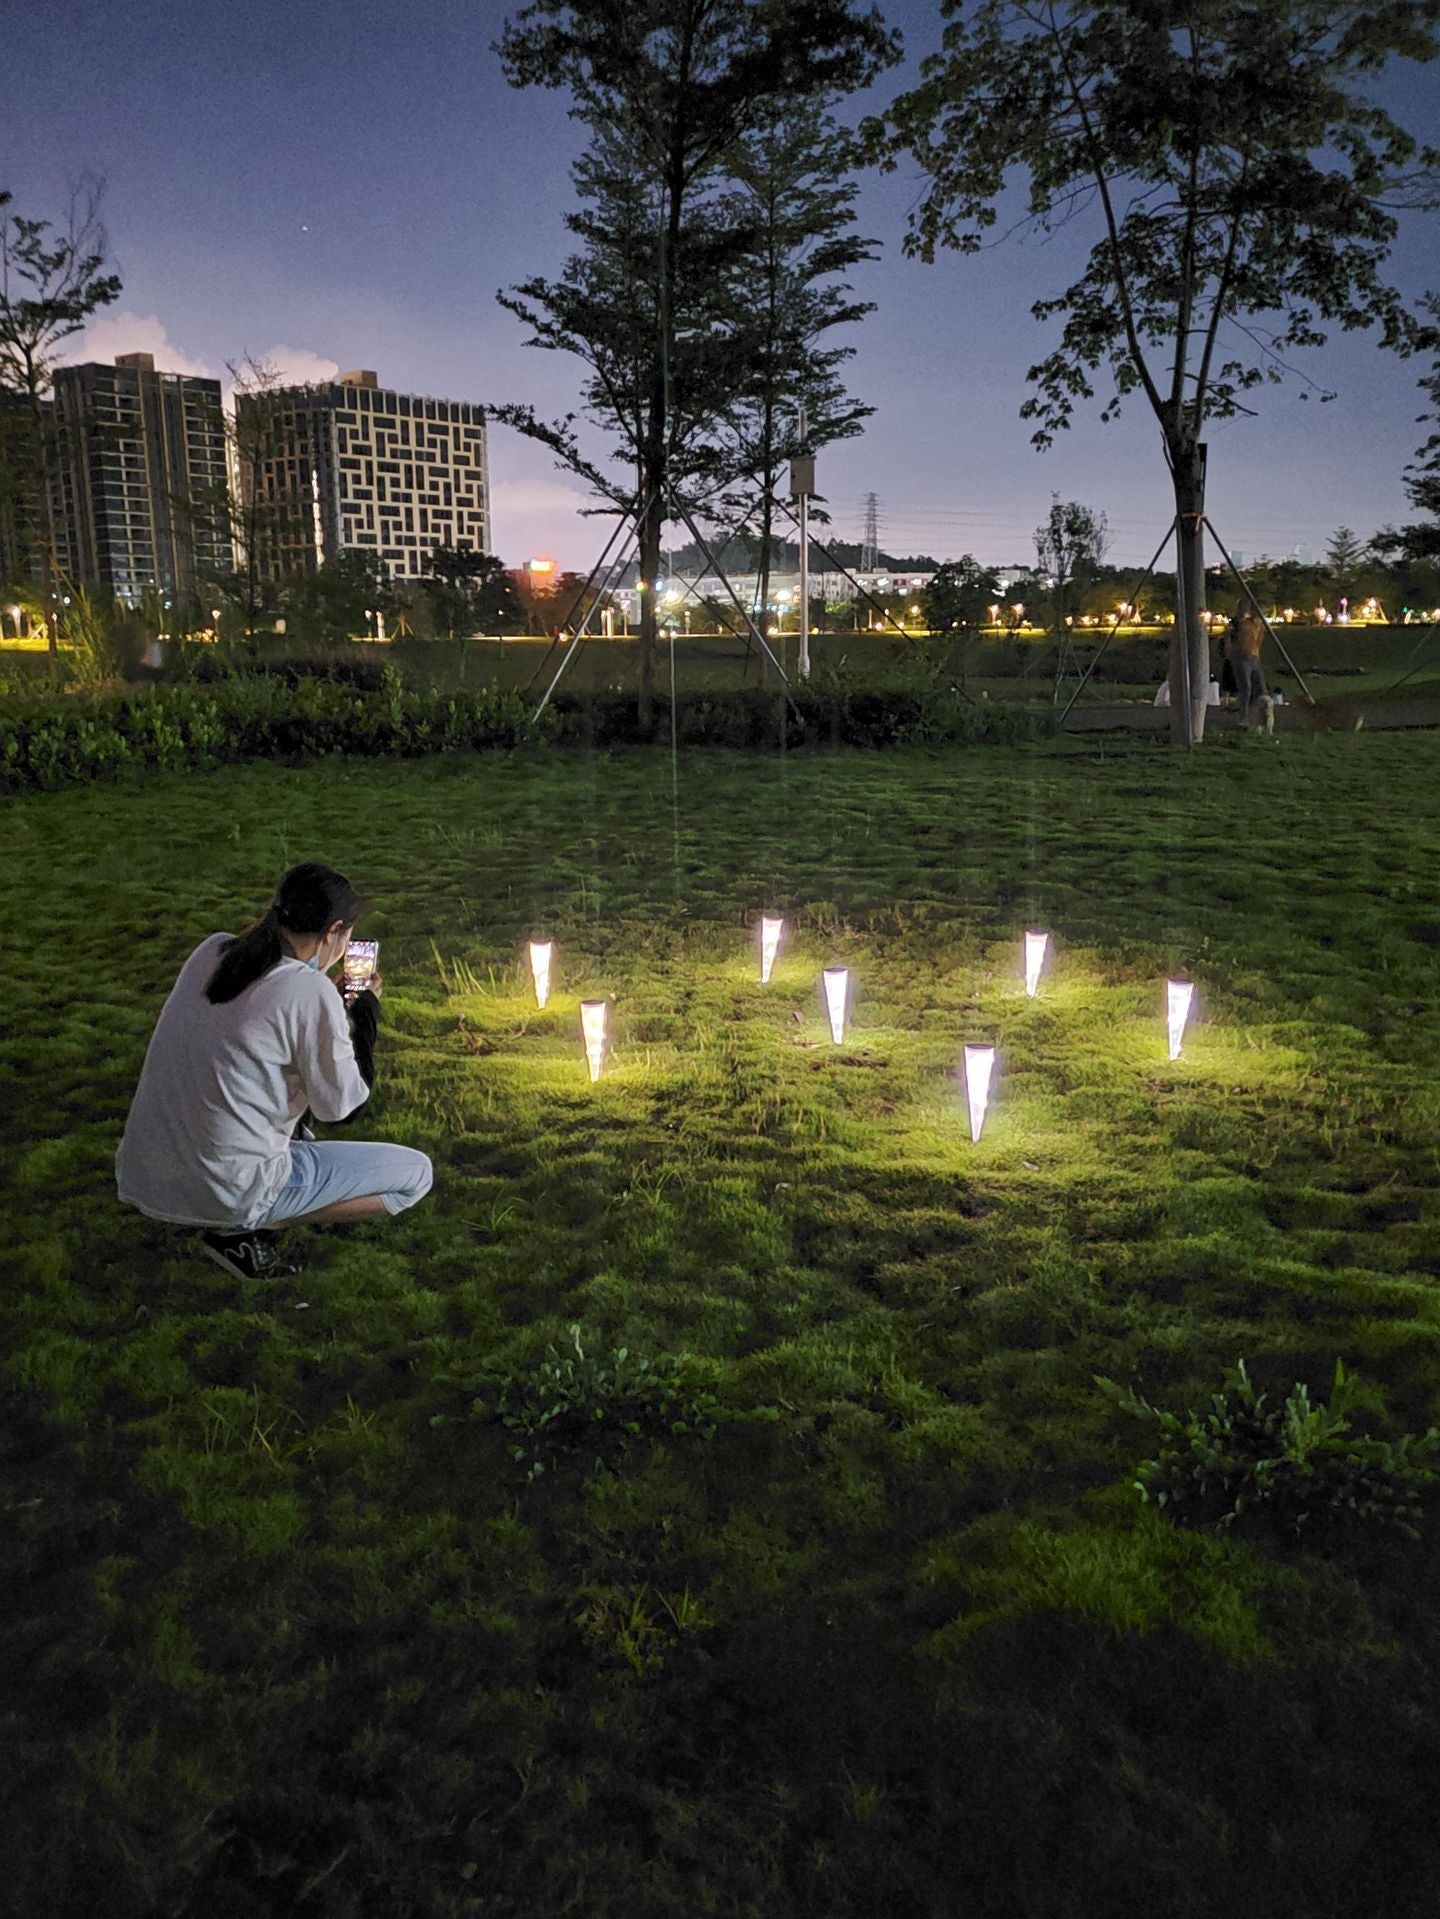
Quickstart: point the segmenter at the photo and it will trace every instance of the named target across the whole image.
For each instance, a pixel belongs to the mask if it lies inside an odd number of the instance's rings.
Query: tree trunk
[[[1177,609],[1170,650],[1169,673],[1171,739],[1174,743],[1198,744],[1203,740],[1210,669],[1208,632],[1205,619],[1206,601],[1203,534],[1205,503],[1205,445],[1188,438],[1169,445],[1177,520]]]
[[[61,430],[56,401],[52,410],[53,432],[47,437],[38,370],[30,363],[26,368],[33,437],[32,473],[38,492],[36,521],[41,556],[41,587],[46,616],[47,648],[52,673],[59,674],[58,637],[61,604],[56,550],[57,543],[53,485],[58,482],[61,457],[58,442]]]
[[[648,735],[654,724],[654,665],[658,620],[658,596],[656,588],[660,568],[664,512],[660,488],[652,484],[639,529],[638,562],[641,587],[639,598],[639,687],[638,724],[642,735]]]
[[[773,535],[773,486],[771,469],[767,465],[762,482],[762,496],[760,530],[760,547],[757,564],[757,591],[754,615],[762,633],[768,634],[769,597],[771,582]],[[771,680],[768,657],[762,652],[760,656],[760,677],[762,685],[769,685]],[[746,662],[748,667],[750,643],[748,633],[746,639]],[[777,637],[776,652],[783,651],[783,640]]]

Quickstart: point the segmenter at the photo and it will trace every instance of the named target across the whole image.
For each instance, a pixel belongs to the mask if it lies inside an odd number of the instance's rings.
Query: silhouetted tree
[[[0,492],[14,494],[10,506],[1,507],[18,534],[22,513],[29,527],[28,539],[37,547],[51,656],[56,652],[58,599],[54,510],[48,478],[53,420],[45,404],[64,342],[82,330],[94,313],[119,297],[122,280],[107,269],[109,242],[102,216],[104,181],[92,177],[82,180],[71,193],[61,222],[31,219],[9,210],[13,195],[0,193],[0,393],[8,397],[4,443],[0,450],[12,479]],[[38,495],[38,507],[22,505]]]
[[[1413,176],[1417,144],[1371,97],[1372,78],[1394,57],[1433,58],[1440,0],[1358,5],[1349,0],[1112,0],[948,0],[944,50],[925,63],[921,84],[898,101],[876,135],[893,164],[909,153],[930,176],[930,189],[913,217],[909,246],[928,261],[941,247],[976,252],[999,220],[1001,195],[1017,169],[1028,181],[1027,225],[1041,233],[1090,221],[1098,236],[1077,280],[1032,307],[1038,319],[1062,319],[1060,342],[1030,372],[1035,389],[1021,411],[1036,422],[1035,444],[1047,446],[1104,373],[1112,387],[1102,418],[1139,391],[1159,422],[1172,480],[1187,625],[1178,627],[1170,661],[1173,737],[1200,738],[1209,662],[1204,610],[1205,422],[1249,410],[1244,396],[1287,373],[1290,350],[1322,345],[1327,327],[1378,327],[1382,344],[1405,352],[1418,344],[1419,326],[1382,276],[1400,199],[1427,200],[1430,187]]]
[[[627,472],[623,482],[584,456],[572,419],[546,425],[518,407],[501,415],[549,445],[602,495],[639,516],[640,578],[649,588],[656,579],[669,502],[697,479],[713,487],[719,477],[710,431],[739,378],[733,268],[745,237],[726,222],[721,200],[738,143],[774,118],[782,103],[832,100],[864,84],[895,54],[894,42],[873,10],[856,11],[850,0],[532,0],[506,28],[498,49],[512,85],[566,88],[592,141],[574,172],[581,205],[566,221],[582,246],[555,282],[531,281],[501,299],[531,327],[533,345],[576,353],[587,365],[583,407]],[[641,594],[640,695],[643,722],[651,715],[656,615],[653,591]]]

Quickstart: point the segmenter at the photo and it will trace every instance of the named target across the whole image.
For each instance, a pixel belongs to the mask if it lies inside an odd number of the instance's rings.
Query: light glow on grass
[[[1025,994],[1032,998],[1036,996],[1041,972],[1047,955],[1049,936],[1046,932],[1027,931],[1024,937],[1025,949]]]
[[[989,1101],[995,1058],[995,1047],[991,1044],[967,1043],[964,1048],[964,1072],[972,1142],[976,1143],[980,1138]]]
[[[783,930],[783,919],[765,916],[761,921],[761,984],[770,982]]]
[[[1174,1062],[1180,1055],[1185,1026],[1191,1010],[1194,991],[1194,983],[1172,979],[1167,982],[1167,1016],[1169,1059]]]
[[[823,975],[826,1004],[832,1039],[835,1044],[840,1044],[843,1040],[846,1028],[849,981],[848,968],[826,968]]]
[[[550,989],[553,942],[532,940],[529,944],[529,957],[537,1003],[540,1010],[547,1006]]]
[[[606,1054],[608,1031],[608,1002],[604,1000],[586,1000],[581,1003],[581,1021],[585,1052],[591,1083],[597,1082],[600,1077]]]

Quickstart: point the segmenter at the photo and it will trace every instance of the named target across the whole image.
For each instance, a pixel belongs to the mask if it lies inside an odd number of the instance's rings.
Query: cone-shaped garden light
[[[833,1043],[840,1044],[845,1035],[849,981],[849,969],[835,968],[826,968],[823,977],[827,1010]]]
[[[529,945],[529,957],[538,1008],[544,1009],[549,998],[553,941],[531,941]]]
[[[995,1057],[995,1047],[989,1044],[966,1044],[964,1048],[964,1072],[972,1142],[979,1142],[989,1100]]]
[[[765,916],[761,921],[761,984],[769,983],[783,930],[783,919]]]
[[[1185,1027],[1191,1008],[1194,991],[1193,983],[1173,979],[1167,982],[1167,1015],[1169,1058],[1172,1062],[1179,1057]]]
[[[1028,997],[1036,997],[1040,976],[1047,953],[1049,937],[1047,933],[1026,931],[1025,937],[1025,990]]]
[[[608,1002],[604,1000],[586,1000],[581,1003],[582,1033],[591,1083],[599,1080],[606,1053],[608,1019]]]

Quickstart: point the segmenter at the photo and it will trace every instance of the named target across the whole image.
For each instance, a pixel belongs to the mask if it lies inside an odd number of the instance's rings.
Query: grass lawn
[[[976,697],[983,691],[991,701],[1051,704],[1055,694],[1055,651],[1042,635],[1010,640],[989,635],[951,644],[943,638],[862,632],[818,634],[812,642],[812,667],[818,681],[863,687],[961,676]],[[1416,625],[1384,628],[1282,627],[1277,631],[1315,699],[1378,695],[1408,673],[1402,692],[1434,697],[1440,658],[1440,635]],[[728,635],[697,635],[675,641],[675,678],[681,692],[737,688],[763,681],[759,651]],[[513,638],[503,641],[472,640],[463,651],[465,678],[542,691],[566,656],[545,641]],[[1100,673],[1080,696],[1088,702],[1151,698],[1165,671],[1167,638],[1126,634],[1105,649]],[[635,642],[589,637],[565,669],[560,685],[574,693],[637,687],[638,657]],[[392,659],[406,677],[421,684],[448,686],[459,680],[462,649],[447,644],[400,642],[386,648],[358,652]],[[1273,641],[1266,641],[1266,676],[1293,703],[1304,698],[1299,684]],[[1088,630],[1075,640],[1082,666],[1099,653],[1105,632]],[[663,642],[655,666],[661,691],[669,688],[669,649]],[[788,673],[795,669],[796,636],[775,643]],[[1077,684],[1073,670],[1060,687],[1060,704],[1067,703]],[[1220,661],[1219,635],[1212,646],[1216,671]]]
[[[955,638],[864,631],[815,634],[811,664],[818,681],[862,688],[961,675],[974,694],[984,690],[991,700],[1050,704],[1054,694],[1055,650],[1043,635]],[[536,638],[472,639],[463,645],[403,639],[380,646],[357,644],[348,650],[358,659],[391,663],[413,684],[443,688],[494,681],[506,688],[533,689],[536,700],[563,663],[561,687],[575,694],[637,688],[639,652],[634,641],[591,635],[573,653]],[[1440,636],[1428,626],[1384,627],[1281,626],[1277,632],[1315,697],[1372,695],[1388,690],[1405,673],[1404,693],[1434,695],[1440,659]],[[753,642],[729,634],[698,634],[675,639],[675,676],[681,693],[728,690],[774,681]],[[1125,633],[1105,647],[1101,671],[1081,696],[1088,700],[1150,698],[1164,672],[1167,640],[1159,633]],[[0,642],[0,698],[46,692],[53,683],[52,662],[39,642]],[[1273,641],[1266,641],[1266,672],[1292,702],[1304,696]],[[1083,665],[1100,651],[1106,632],[1096,628],[1078,634],[1074,646]],[[797,637],[791,632],[773,643],[788,673],[794,672]],[[663,692],[669,688],[670,653],[663,639],[656,660],[657,686]],[[1062,703],[1075,689],[1074,671],[1060,686]],[[1212,646],[1218,671],[1221,639]],[[266,643],[283,654],[284,640]]]
[[[1171,1409],[1202,1406],[1240,1355],[1264,1387],[1327,1393],[1337,1356],[1377,1389],[1377,1431],[1425,1430],[1440,1414],[1439,737],[1356,734],[1215,742],[1189,758],[1149,742],[1067,739],[1029,748],[752,758],[654,753],[260,767],[5,802],[0,827],[8,909],[0,1062],[3,1211],[5,1909],[20,1914],[638,1919],[930,1919],[1430,1914],[1440,1863],[1440,1513],[1416,1542],[1183,1529],[1138,1502],[1130,1481],[1152,1438],[1093,1385],[1103,1373]],[[150,1027],[182,957],[205,932],[240,925],[289,862],[325,856],[362,884],[387,983],[378,1088],[360,1130],[432,1153],[434,1198],[387,1228],[301,1230],[302,1280],[248,1295],[173,1233],[115,1207],[109,1165]],[[586,1435],[530,1480],[502,1424],[467,1414],[480,1373],[510,1376],[510,1402],[576,1322],[586,1355],[694,1356],[686,1393],[744,1416],[632,1441]],[[955,1073],[964,1040],[999,1043],[995,1108],[972,1146]],[[592,1088],[579,1049],[578,999],[612,997],[614,1057]],[[855,1025],[838,1048],[824,1029],[817,976],[831,962],[855,969]],[[1164,1052],[1164,979],[1194,977],[1201,1011],[1176,1064]],[[555,996],[537,1013],[520,953],[535,929],[556,939]],[[1033,1003],[1016,977],[1025,927],[1055,934],[1054,970]],[[752,933],[760,908],[784,910],[791,937],[762,989]]]

